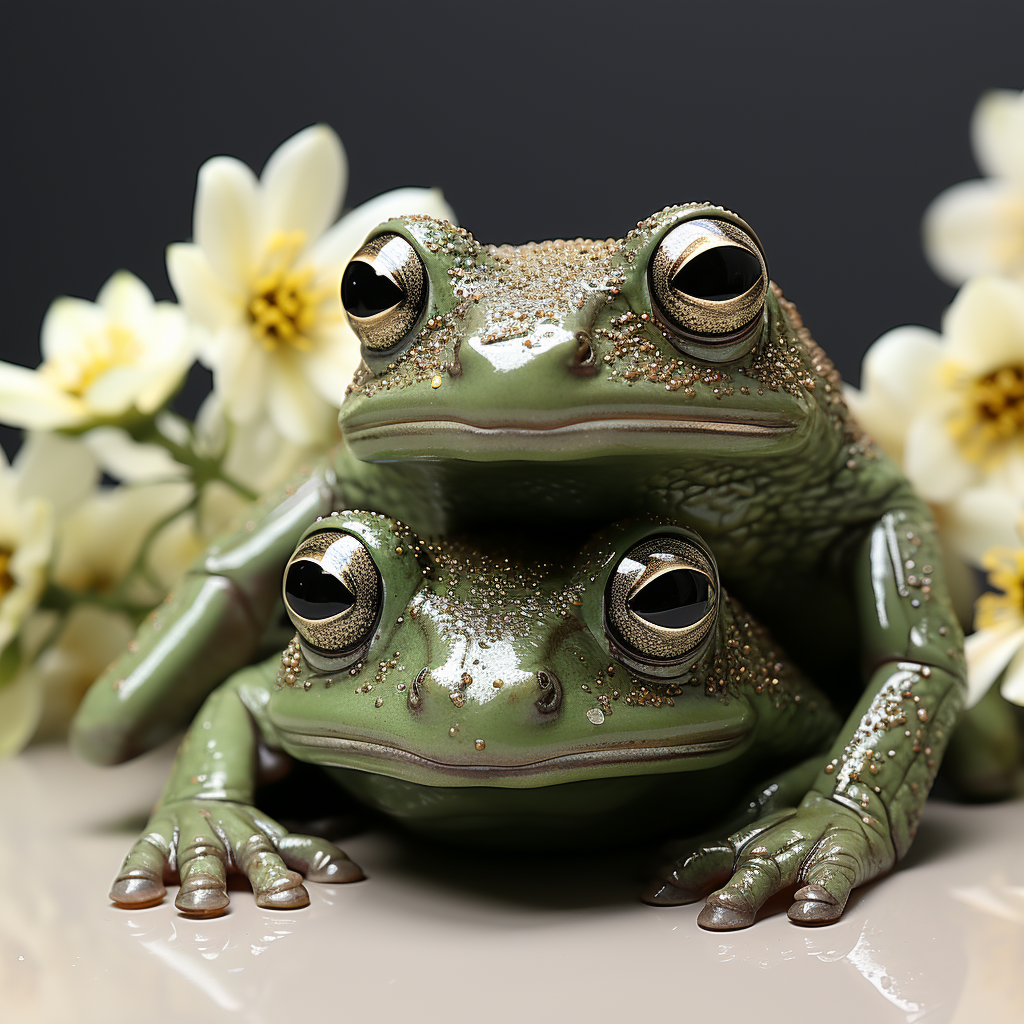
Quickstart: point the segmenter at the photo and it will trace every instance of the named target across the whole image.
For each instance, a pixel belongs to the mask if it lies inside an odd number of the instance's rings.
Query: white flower
[[[980,700],[999,676],[1003,676],[1000,692],[1007,699],[1024,706],[1024,547],[1018,545],[1024,540],[1024,514],[1018,522],[1019,539],[1017,548],[993,548],[983,559],[984,567],[989,570],[989,579],[996,592],[982,594],[976,604],[975,633],[965,639],[965,652],[967,656],[969,686],[968,705]]]
[[[944,316],[942,335],[921,327],[899,327],[876,340],[863,363],[863,391],[848,387],[847,394],[854,415],[874,438],[897,459],[921,496],[941,509],[950,538],[964,556],[976,561],[981,551],[1005,537],[1024,503],[1024,286],[998,277],[976,278],[963,287]]]
[[[245,164],[228,156],[211,159],[199,170],[194,215],[194,243],[170,245],[166,259],[173,287],[191,317],[214,335],[201,357],[214,369],[214,387],[222,396],[232,421],[248,424],[267,413],[280,434],[299,444],[324,444],[335,435],[337,410],[359,360],[359,343],[343,316],[338,291],[342,270],[372,227],[393,216],[420,213],[454,220],[439,190],[407,188],[386,193],[353,210],[331,227],[341,208],[347,177],[346,155],[336,134],[326,125],[309,127],[284,143],[269,159],[259,180]]]
[[[134,409],[145,416],[154,413],[178,389],[195,355],[195,334],[182,310],[170,302],[156,302],[144,284],[125,270],[114,274],[101,290],[95,303],[66,296],[53,301],[44,319],[41,334],[42,364],[35,370],[0,362],[0,422],[36,429],[84,428],[94,423],[118,419]]]
[[[971,123],[972,144],[978,165],[989,178],[958,183],[940,194],[926,210],[923,226],[925,252],[935,271],[952,285],[960,284],[973,275],[994,273],[1003,274],[1024,283],[1024,92],[994,90],[984,95],[976,106]]]

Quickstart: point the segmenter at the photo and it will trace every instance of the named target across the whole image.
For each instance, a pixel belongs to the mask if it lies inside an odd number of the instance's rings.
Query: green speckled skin
[[[345,871],[322,880],[350,880],[358,874],[340,852],[311,838],[290,836],[253,807],[258,743],[271,751],[328,767],[344,789],[416,829],[479,842],[524,845],[606,842],[612,836],[680,835],[727,817],[746,821],[800,799],[807,780],[794,788],[788,777],[808,757],[825,751],[841,721],[828,700],[735,601],[721,594],[711,632],[669,678],[651,679],[613,657],[600,610],[610,571],[625,551],[648,536],[693,536],[681,528],[647,519],[606,530],[573,563],[537,562],[509,549],[483,553],[465,543],[424,544],[400,523],[372,513],[344,513],[316,523],[308,532],[357,535],[371,552],[383,579],[383,607],[371,641],[357,662],[317,669],[293,642],[282,655],[237,673],[208,699],[191,727],[152,820],[115,883],[113,898],[129,907],[161,898],[165,860],[183,877],[178,908],[197,915],[218,912],[227,904],[222,881],[227,865],[248,873],[260,905],[280,905],[280,892],[305,902],[285,849],[313,850]],[[250,871],[233,851],[255,846],[266,856]],[[559,697],[553,710],[536,703],[553,685]]]
[[[230,669],[253,657],[273,613],[269,582],[312,517],[339,508],[372,508],[400,518],[423,535],[506,533],[574,550],[596,526],[648,513],[699,531],[714,553],[724,582],[849,717],[789,829],[811,844],[835,835],[834,815],[860,814],[853,845],[886,841],[896,856],[905,850],[964,698],[962,637],[948,600],[931,516],[894,464],[863,435],[842,401],[838,374],[775,286],[768,292],[751,351],[725,363],[679,352],[652,299],[646,265],[666,234],[685,220],[708,216],[750,228],[722,208],[696,204],[665,209],[618,241],[546,243],[522,247],[482,247],[463,229],[421,217],[395,220],[377,229],[400,233],[418,250],[430,281],[428,304],[407,338],[386,355],[368,352],[340,413],[344,445],[285,495],[265,502],[247,525],[198,566],[192,588],[216,588],[218,611],[198,622],[187,620],[192,594],[179,595],[142,629],[136,645],[90,691],[75,723],[73,743],[89,759],[111,763],[131,756],[179,728]],[[841,840],[834,864],[802,897],[808,921],[838,916],[851,886],[891,866],[892,857],[879,855],[868,874],[843,862]],[[726,927],[755,912],[763,892],[754,885],[739,903],[724,901],[703,924]],[[245,621],[215,646],[219,620]],[[691,890],[689,868],[671,895]]]

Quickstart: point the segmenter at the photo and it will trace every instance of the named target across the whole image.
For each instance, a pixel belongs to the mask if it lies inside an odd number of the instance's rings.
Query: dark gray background
[[[175,2],[37,3],[6,7],[6,43],[2,66],[6,161],[2,358],[36,365],[39,327],[48,302],[59,293],[93,298],[110,273],[123,266],[141,277],[161,299],[172,297],[163,262],[165,244],[190,237],[195,171],[211,154],[233,154],[258,169],[283,139],[316,120],[331,123],[344,139],[350,161],[349,206],[391,187],[440,184],[466,226],[483,242],[515,242],[561,236],[618,236],[663,205],[706,197],[746,216],[766,246],[772,273],[848,379],[856,381],[862,352],[879,333],[906,321],[936,326],[953,293],[927,269],[919,244],[920,216],[931,198],[955,181],[977,176],[968,141],[969,112],[984,89],[1024,85],[1024,3],[922,3],[515,3]],[[186,409],[209,383],[195,373]],[[9,448],[16,432],[1,432]]]

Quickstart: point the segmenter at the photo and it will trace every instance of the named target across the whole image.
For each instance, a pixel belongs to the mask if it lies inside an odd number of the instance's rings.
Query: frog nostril
[[[579,376],[592,376],[596,371],[596,358],[591,337],[587,331],[581,330],[575,333],[576,346],[569,367],[571,372]]]
[[[412,683],[409,689],[407,699],[407,705],[410,710],[416,711],[422,708],[424,683],[428,672],[427,668],[422,668]]]
[[[537,673],[538,686],[541,692],[539,698],[535,701],[535,705],[542,714],[551,714],[557,712],[561,704],[562,698],[561,686],[556,676],[551,672],[542,670]]]

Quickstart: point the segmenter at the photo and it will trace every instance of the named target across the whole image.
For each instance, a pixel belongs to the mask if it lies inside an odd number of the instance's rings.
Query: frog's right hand
[[[354,882],[364,877],[361,869],[333,844],[315,837],[293,834],[252,806],[222,800],[190,798],[167,803],[156,810],[141,838],[131,848],[111,889],[109,898],[127,910],[159,904],[167,892],[163,881],[179,876],[181,885],[174,905],[184,914],[201,917],[222,915],[228,906],[227,873],[243,873],[249,880],[257,905],[269,909],[292,909],[307,906],[310,900],[302,880],[333,883]]]

